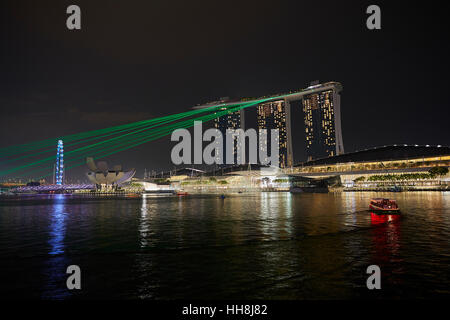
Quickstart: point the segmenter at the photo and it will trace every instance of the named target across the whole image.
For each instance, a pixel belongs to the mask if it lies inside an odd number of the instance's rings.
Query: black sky
[[[303,88],[313,80],[342,82],[344,89],[342,96],[342,119],[344,144],[346,152],[387,144],[450,144],[448,79],[449,71],[449,51],[445,2],[426,2],[398,1],[394,3],[376,2],[382,10],[382,30],[370,31],[365,26],[367,6],[373,1],[112,1],[1,1],[0,116],[0,147],[53,137],[184,111],[197,104],[225,96],[236,97],[259,96]],[[157,170],[170,168],[170,137],[106,159],[112,162],[120,162],[129,167],[136,167],[140,176],[144,167]],[[296,161],[304,159],[303,124],[301,109],[297,106],[293,113],[294,154]],[[80,5],[82,12],[82,31],[69,31],[66,27],[66,7],[71,4]],[[83,171],[74,171],[75,176]]]

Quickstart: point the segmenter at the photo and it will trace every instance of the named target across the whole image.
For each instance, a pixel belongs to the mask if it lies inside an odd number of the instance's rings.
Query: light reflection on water
[[[66,218],[68,214],[65,207],[66,197],[62,194],[57,194],[52,197],[52,202],[50,214],[49,234],[49,238],[48,242],[49,246],[49,250],[48,254],[52,257],[45,262],[42,272],[46,279],[42,295],[42,298],[55,299],[63,299],[70,296],[70,292],[65,287],[65,278],[62,272],[69,265],[68,261],[64,255],[65,249]]]
[[[450,264],[450,194],[441,192],[417,192],[413,193],[377,193],[309,194],[272,193],[230,194],[224,200],[218,195],[193,195],[185,197],[159,197],[147,196],[140,199],[124,199],[80,198],[62,195],[36,197],[21,201],[0,201],[0,253],[2,264],[0,295],[63,298],[71,297],[65,288],[66,269],[69,264],[79,264],[85,275],[82,292],[77,296],[88,298],[150,298],[163,299],[186,298],[247,298],[278,299],[388,297],[425,297],[435,295],[449,297],[450,280],[447,271]],[[388,197],[396,199],[402,211],[401,216],[376,216],[366,210],[371,197]],[[383,274],[382,293],[368,293],[365,287],[365,270],[370,263],[380,265]]]
[[[55,195],[51,214],[50,235],[49,243],[51,248],[49,254],[53,255],[60,254],[64,253],[64,247],[65,225],[65,219],[66,215],[64,203],[65,203],[65,198],[63,194]]]

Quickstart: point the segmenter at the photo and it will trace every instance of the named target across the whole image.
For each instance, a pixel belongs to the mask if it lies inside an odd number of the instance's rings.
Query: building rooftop
[[[342,89],[342,84],[333,80],[328,82],[315,84],[303,89],[282,93],[273,94],[260,97],[256,98],[251,98],[235,99],[231,100],[228,98],[224,98],[204,104],[193,107],[193,109],[199,109],[211,107],[216,105],[227,106],[234,105],[240,103],[250,103],[257,102],[260,100],[267,99],[261,102],[267,102],[282,99],[293,100],[297,100],[303,97],[302,96],[310,94],[329,89],[336,89],[339,93]]]
[[[307,166],[324,165],[342,163],[357,162],[380,161],[385,161],[400,160],[435,157],[450,155],[450,147],[446,146],[414,145],[392,145],[388,146],[376,147],[369,149],[348,153],[330,157],[313,160],[296,164],[295,166]]]

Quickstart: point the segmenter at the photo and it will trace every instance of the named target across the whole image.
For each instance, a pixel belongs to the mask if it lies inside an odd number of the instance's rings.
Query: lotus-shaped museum
[[[136,173],[135,168],[128,171],[123,171],[121,165],[116,165],[110,170],[106,161],[100,161],[95,163],[93,157],[88,157],[86,160],[87,165],[90,170],[87,174],[87,176],[91,182],[97,185],[111,187],[115,186],[119,186],[124,183],[130,181]]]

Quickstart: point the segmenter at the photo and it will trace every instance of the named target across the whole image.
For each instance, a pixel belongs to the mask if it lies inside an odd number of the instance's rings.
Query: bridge
[[[23,186],[12,189],[9,191],[16,193],[22,193],[37,192],[37,193],[41,192],[45,193],[56,192],[62,192],[80,190],[90,190],[95,189],[95,185],[91,184],[63,184],[61,185],[51,185],[29,186]]]

